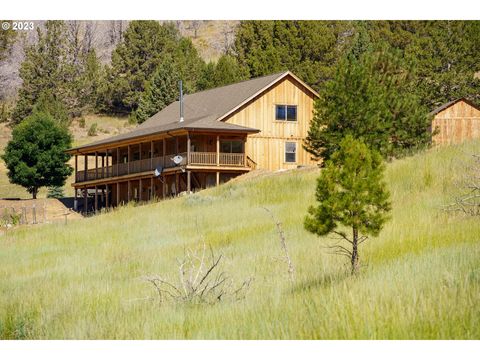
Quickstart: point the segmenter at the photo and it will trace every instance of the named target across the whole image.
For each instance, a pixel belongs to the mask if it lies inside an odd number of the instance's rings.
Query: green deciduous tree
[[[338,148],[341,139],[350,134],[357,138],[362,138],[369,147],[378,151],[385,157],[397,156],[426,145],[430,140],[428,110],[421,105],[419,97],[412,91],[414,68],[403,62],[397,51],[384,46],[360,55],[349,53],[339,64],[334,79],[327,82],[320,93],[320,97],[315,103],[314,116],[304,146],[316,159],[328,159]]]
[[[137,110],[132,113],[131,119],[135,122],[141,123],[153,115],[167,106],[174,101],[178,99],[179,94],[178,81],[180,80],[180,76],[173,61],[170,57],[165,57],[150,81],[147,85],[145,92],[141,96]]]
[[[369,235],[377,237],[388,217],[391,206],[389,200],[389,193],[383,180],[384,165],[381,155],[375,151],[371,151],[362,141],[356,140],[348,134],[340,143],[340,147],[327,162],[317,181],[316,198],[318,205],[310,207],[304,225],[307,230],[320,236],[333,233],[349,245],[343,246],[338,244],[331,247],[335,253],[348,256],[351,262],[351,273],[357,273],[359,265],[359,245],[365,241]],[[346,234],[345,227],[350,229],[351,235]]]
[[[73,169],[67,162],[71,156],[64,151],[71,147],[72,137],[66,128],[58,125],[50,114],[39,112],[35,112],[14,128],[12,134],[12,138],[7,145],[1,159],[5,161],[8,172],[8,177],[12,183],[25,187],[29,193],[31,193],[34,199],[36,198],[39,188],[46,186],[63,186],[67,177],[72,173]]]

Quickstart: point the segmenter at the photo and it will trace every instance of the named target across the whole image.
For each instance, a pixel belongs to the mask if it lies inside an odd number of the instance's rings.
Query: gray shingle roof
[[[184,121],[179,123],[179,101],[175,101],[130,132],[71,149],[69,150],[75,150],[86,149],[92,147],[131,139],[157,133],[182,129],[190,130],[199,129],[207,129],[221,131],[259,132],[259,130],[228,123],[220,121],[226,116],[252,98],[256,96],[277,81],[288,75],[295,76],[287,71],[240,82],[187,95],[184,96]]]

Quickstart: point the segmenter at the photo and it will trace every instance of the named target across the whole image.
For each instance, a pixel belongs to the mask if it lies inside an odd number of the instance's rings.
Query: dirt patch
[[[83,217],[67,207],[58,199],[38,199],[6,200],[0,199],[0,217],[6,211],[14,211],[19,214],[22,214],[22,211],[27,214],[27,223],[31,223],[33,214],[32,209],[35,208],[36,223],[47,223],[64,222],[66,215],[68,220],[79,219]]]

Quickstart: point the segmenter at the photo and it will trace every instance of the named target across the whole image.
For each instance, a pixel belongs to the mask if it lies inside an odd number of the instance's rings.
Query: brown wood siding
[[[433,143],[437,145],[461,143],[466,140],[480,138],[480,111],[464,101],[460,101],[436,114],[432,122],[432,129],[438,129],[437,134],[433,136]]]
[[[307,133],[313,113],[314,96],[298,82],[290,76],[281,81],[231,116],[226,121],[233,124],[259,129],[260,133],[247,136],[246,152],[249,157],[257,163],[257,168],[272,170],[295,168],[299,165],[311,165],[317,163],[310,159],[310,154],[303,149],[302,145]],[[297,122],[275,120],[275,107],[277,105],[297,105]],[[285,163],[285,142],[297,142],[296,163]]]

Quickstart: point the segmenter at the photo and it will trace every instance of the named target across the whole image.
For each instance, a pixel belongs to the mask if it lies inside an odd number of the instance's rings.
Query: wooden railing
[[[138,173],[154,170],[159,167],[166,168],[189,165],[208,166],[217,166],[217,152],[190,152],[190,158],[187,160],[187,153],[182,153],[178,154],[183,158],[179,165],[172,161],[175,155],[171,154],[163,156],[133,161],[129,163],[124,163],[114,164],[107,167],[95,169],[89,169],[85,175],[85,171],[77,171],[76,182],[83,182]],[[218,166],[245,166],[245,153],[219,153]],[[256,165],[251,159],[247,157],[247,166],[252,167],[252,163]]]
[[[189,164],[194,165],[216,165],[216,152],[191,152],[190,155],[190,159]]]
[[[244,156],[246,156],[242,153],[220,153],[220,160],[219,158],[220,165],[237,166],[245,166],[245,160]]]

